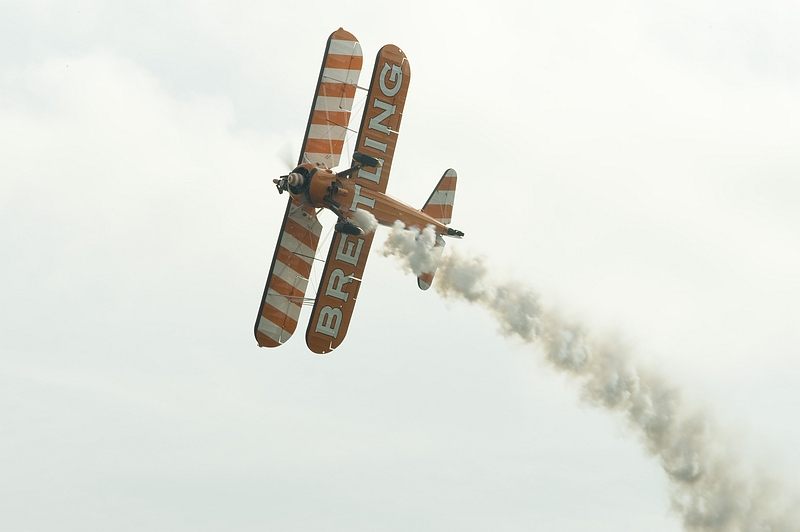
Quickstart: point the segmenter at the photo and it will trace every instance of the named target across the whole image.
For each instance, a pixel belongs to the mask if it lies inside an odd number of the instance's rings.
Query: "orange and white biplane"
[[[374,234],[374,223],[391,226],[398,220],[420,230],[430,226],[435,230],[437,246],[444,246],[443,236],[462,237],[463,233],[449,227],[456,188],[456,171],[447,170],[422,209],[418,210],[385,194],[410,80],[410,67],[405,55],[396,45],[385,45],[378,53],[350,166],[337,172],[349,124],[362,64],[361,46],[352,34],[340,28],[328,39],[298,164],[289,174],[274,180],[279,193],[288,192],[289,199],[262,301],[255,325],[255,337],[260,347],[276,347],[286,342],[296,330],[322,228],[316,214],[327,208],[338,218],[306,333],[306,342],[311,351],[320,354],[328,353],[340,345],[346,335]],[[431,285],[434,271],[418,277],[418,286],[424,290]]]

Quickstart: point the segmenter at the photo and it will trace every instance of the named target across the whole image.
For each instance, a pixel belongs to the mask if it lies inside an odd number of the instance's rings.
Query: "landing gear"
[[[359,236],[363,233],[361,229],[357,226],[351,223],[345,221],[343,222],[338,222],[335,226],[335,231],[338,232],[350,235]]]

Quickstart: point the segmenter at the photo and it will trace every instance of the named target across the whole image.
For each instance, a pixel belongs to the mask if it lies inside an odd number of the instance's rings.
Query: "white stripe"
[[[316,251],[305,244],[286,231],[284,231],[281,238],[281,247],[283,247],[294,254],[299,255],[300,258],[309,264],[311,264]]]
[[[362,55],[360,44],[356,41],[336,40],[332,39],[328,50],[328,54],[343,55],[348,55],[361,57]]]
[[[273,268],[273,274],[292,286],[305,293],[307,287],[308,281],[307,279],[303,277],[289,266],[276,259],[274,270]]]
[[[353,85],[357,85],[360,74],[360,70],[353,70],[329,68],[325,68],[323,72],[322,82],[335,83],[343,83]]]
[[[455,190],[436,190],[432,195],[430,199],[426,205],[448,205],[452,206],[454,203],[454,198]]]
[[[302,299],[295,301],[271,289],[268,292],[265,302],[283,312],[297,322],[301,309]]]
[[[337,97],[317,96],[314,107],[314,111],[331,111],[340,112],[345,111],[349,112],[352,108],[353,104],[353,98],[346,98],[338,96]]]
[[[341,140],[345,138],[347,130],[346,128],[339,125],[329,124],[331,125],[321,124],[311,124],[308,133],[307,138],[312,139]]]
[[[339,165],[340,158],[340,154],[319,153],[311,152],[304,152],[304,161],[310,163],[323,165],[327,169],[333,168]]]
[[[258,330],[275,341],[282,344],[291,337],[291,334],[287,333],[279,326],[264,317],[260,317],[258,326]]]
[[[310,215],[304,211],[303,207],[293,205],[290,209],[289,218],[308,230],[318,237],[320,236],[322,230],[322,226],[316,216],[317,215]]]

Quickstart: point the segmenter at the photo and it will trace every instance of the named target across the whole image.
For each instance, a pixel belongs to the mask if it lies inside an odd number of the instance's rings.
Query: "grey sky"
[[[453,166],[460,175],[453,225],[468,235],[448,248],[485,255],[496,275],[519,278],[538,289],[548,303],[602,331],[613,331],[682,390],[689,403],[711,411],[746,463],[774,471],[790,487],[800,475],[800,424],[797,420],[800,340],[800,133],[798,8],[779,2],[688,2],[660,8],[637,2],[464,5],[460,3],[308,3],[301,7],[221,2],[4,2],[0,12],[0,526],[8,530],[529,530],[681,530],[669,507],[665,477],[618,417],[580,405],[576,385],[541,363],[537,354],[501,337],[485,312],[420,292],[394,261],[373,252],[348,338],[332,355],[317,358],[307,351],[300,334],[278,350],[257,349],[251,332],[285,204],[270,182],[283,169],[278,153],[300,143],[326,37],[341,25],[360,39],[365,53],[364,83],[377,49],[388,41],[403,47],[412,65],[412,82],[388,192],[421,206],[444,169]]]

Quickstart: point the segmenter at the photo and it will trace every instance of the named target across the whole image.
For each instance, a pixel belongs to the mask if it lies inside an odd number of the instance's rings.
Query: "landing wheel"
[[[362,234],[361,229],[355,225],[351,223],[345,222],[340,222],[335,225],[335,231],[337,232],[344,233],[350,235],[358,236]]]

